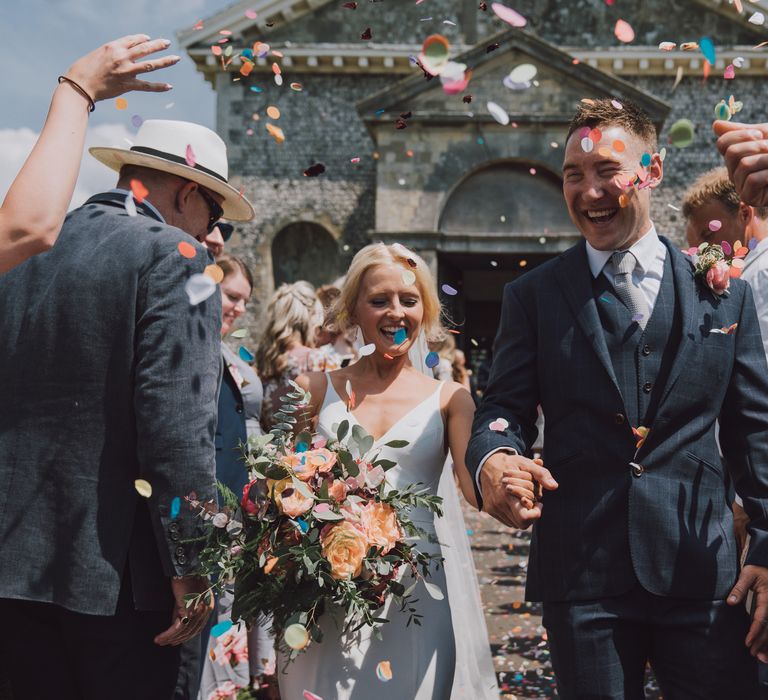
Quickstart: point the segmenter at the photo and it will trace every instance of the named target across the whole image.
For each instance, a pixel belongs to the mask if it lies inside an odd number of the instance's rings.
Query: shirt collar
[[[650,229],[628,249],[635,255],[640,271],[644,274],[649,270],[659,253],[659,246],[663,246],[656,231],[655,225],[651,223]],[[593,278],[597,278],[615,251],[603,251],[595,248],[586,240],[586,252],[591,273]]]
[[[165,219],[157,208],[146,198],[142,199],[142,204],[146,206],[155,216],[161,223],[166,223]],[[130,193],[129,191],[121,188],[113,188],[108,192],[122,195],[127,197]]]

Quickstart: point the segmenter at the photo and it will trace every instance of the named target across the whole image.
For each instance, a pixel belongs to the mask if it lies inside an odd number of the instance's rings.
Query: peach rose
[[[721,296],[729,289],[730,281],[730,267],[725,261],[721,260],[713,265],[706,273],[706,280],[707,284],[716,295]]]
[[[279,481],[270,480],[270,492],[279,510],[289,517],[294,518],[298,517],[310,510],[313,504],[313,499],[304,497],[298,490],[294,489],[290,478],[286,478]],[[287,489],[291,490],[288,496],[283,496],[283,492]]]
[[[329,450],[324,448],[318,448],[307,453],[307,460],[321,473],[328,473],[337,461],[337,455]]]
[[[314,475],[317,470],[317,466],[312,463],[308,456],[311,453],[304,452],[302,453],[292,453],[285,456],[282,461],[287,466],[295,473],[296,477],[305,482],[310,480]]]
[[[370,502],[361,511],[361,522],[364,528],[370,545],[379,547],[385,555],[404,537],[397,520],[395,512],[389,504],[377,502]]]
[[[330,483],[328,490],[328,494],[331,499],[338,503],[342,503],[346,497],[348,491],[348,487],[346,483],[340,480],[335,480]]]
[[[342,521],[326,525],[321,532],[320,539],[323,555],[330,564],[332,577],[337,580],[354,578],[361,574],[363,560],[368,549],[368,542],[363,531],[348,521]]]

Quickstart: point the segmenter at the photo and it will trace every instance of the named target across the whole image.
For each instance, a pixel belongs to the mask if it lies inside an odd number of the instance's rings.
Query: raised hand
[[[768,663],[768,568],[751,565],[745,565],[727,600],[728,604],[735,605],[740,604],[746,597],[749,590],[753,590],[755,597],[755,604],[752,616],[752,622],[745,641],[746,646],[750,647],[750,653],[764,663]]]
[[[714,122],[713,129],[718,138],[717,147],[724,159],[730,178],[743,202],[755,207],[768,206],[768,123],[753,125],[719,120]]]
[[[155,637],[154,642],[159,646],[171,645],[176,646],[199,634],[203,629],[214,607],[213,595],[209,593],[208,602],[201,602],[193,607],[187,607],[184,597],[190,594],[202,594],[210,588],[210,583],[207,578],[194,576],[177,579],[172,579],[171,584],[175,604],[171,626],[165,631]]]
[[[152,40],[145,33],[123,37],[108,43],[79,59],[70,68],[64,76],[79,84],[90,96],[94,101],[108,99],[133,90],[141,91],[162,92],[170,90],[172,86],[167,83],[156,83],[139,80],[137,76],[177,64],[181,57],[175,55],[156,58],[144,61],[138,60],[167,49],[171,42],[165,39]]]
[[[540,460],[533,460],[520,456],[500,452],[493,455],[485,462],[480,473],[480,482],[483,498],[483,510],[507,526],[519,529],[526,529],[542,516],[542,506],[540,499],[540,489],[553,490],[557,488],[558,484]]]

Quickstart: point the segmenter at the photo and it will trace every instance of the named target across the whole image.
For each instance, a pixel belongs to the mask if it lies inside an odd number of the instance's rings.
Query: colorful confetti
[[[232,620],[225,620],[214,625],[211,629],[211,633],[210,633],[212,637],[218,637],[228,632],[232,629],[233,625]]]
[[[126,212],[129,216],[133,217],[137,216],[137,210],[133,194],[132,192],[127,195],[124,203],[124,207]]]
[[[130,187],[134,200],[139,203],[142,203],[144,199],[148,196],[149,192],[140,180],[136,179],[130,179]]]
[[[190,259],[194,258],[197,254],[197,250],[195,246],[190,243],[185,241],[180,241],[177,247],[180,254],[184,257]]]
[[[124,110],[128,108],[128,103],[126,99],[121,97],[117,97],[115,101],[115,105],[116,109],[120,110]]]
[[[496,432],[503,432],[509,427],[509,423],[506,419],[502,418],[497,418],[489,424],[489,429]]]
[[[291,649],[298,650],[304,649],[309,643],[310,639],[308,631],[303,625],[297,623],[288,626],[285,630],[283,637],[285,642]]]
[[[508,125],[510,121],[510,118],[506,111],[499,105],[492,101],[488,101],[486,105],[488,111],[494,119],[500,124],[504,126]]]
[[[241,359],[249,364],[255,360],[253,353],[243,346],[240,346],[238,350],[238,354]]]
[[[458,290],[447,284],[443,284],[441,288],[444,293],[450,296],[454,296],[458,294]]]
[[[635,33],[631,25],[623,19],[618,19],[614,28],[614,34],[618,40],[624,43],[631,43],[635,38]]]
[[[377,664],[376,671],[376,675],[379,680],[383,682],[387,682],[391,680],[393,676],[391,668],[391,663],[388,661],[382,661]]]
[[[181,503],[181,499],[177,496],[172,499],[170,510],[170,515],[171,519],[176,519],[180,513]]]
[[[152,496],[152,487],[150,483],[143,479],[136,479],[134,482],[135,489],[139,494],[141,496],[148,499]]]
[[[216,291],[217,285],[208,275],[197,273],[191,276],[187,281],[185,285],[185,291],[189,299],[191,305],[195,306],[201,303],[207,299]]]
[[[371,343],[361,347],[358,352],[361,357],[365,357],[373,354],[376,349],[376,344]]]
[[[407,340],[407,330],[404,328],[399,328],[394,335],[394,342],[399,345],[403,343]]]
[[[267,116],[271,119],[276,120],[280,118],[281,114],[280,110],[275,106],[268,106],[266,110]]]
[[[438,353],[432,351],[427,354],[425,361],[425,365],[430,369],[435,367],[439,364],[440,360]]]
[[[196,156],[191,144],[187,144],[185,152],[185,161],[189,167],[194,168],[196,164]]]
[[[500,3],[492,3],[491,8],[498,18],[514,27],[520,28],[525,27],[527,23],[527,19],[516,11]]]
[[[693,123],[688,119],[680,119],[671,126],[669,133],[669,140],[672,145],[679,148],[685,148],[691,145],[694,141],[695,127]]]
[[[410,270],[403,270],[402,275],[402,279],[404,284],[408,286],[413,285],[416,281],[416,276],[414,272]]]

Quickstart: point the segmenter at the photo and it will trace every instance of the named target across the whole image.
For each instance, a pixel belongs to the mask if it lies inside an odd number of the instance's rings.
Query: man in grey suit
[[[651,662],[666,699],[758,697],[755,657],[768,658],[768,371],[751,292],[743,282],[732,280],[729,295],[718,296],[695,274],[691,260],[657,234],[649,215],[651,192],[661,183],[664,162],[656,150],[656,131],[647,116],[632,103],[601,99],[583,103],[572,121],[565,150],[563,191],[571,217],[585,240],[506,287],[489,384],[477,413],[467,457],[486,510],[506,524],[523,529],[535,522],[528,570],[527,597],[541,602],[560,694],[563,698],[642,698],[645,663]],[[750,520],[751,543],[740,573],[730,500],[731,481],[742,496]],[[545,417],[545,468],[527,458],[536,437],[536,407],[541,404]],[[743,603],[750,590],[757,600],[751,622]],[[714,428],[719,418],[725,464],[720,457]],[[545,508],[535,492],[544,487]],[[498,417],[509,423],[499,431]]]
[[[0,277],[0,565],[0,614],[5,627],[1,643],[17,698],[169,699],[178,672],[178,645],[200,633],[210,614],[210,603],[188,608],[184,597],[204,591],[208,582],[194,575],[200,519],[184,499],[191,494],[202,500],[214,498],[216,404],[220,374],[220,296],[205,270],[213,261],[201,242],[223,214],[236,221],[252,218],[253,208],[227,181],[226,148],[216,133],[193,123],[158,121],[144,122],[131,149],[94,148],[91,154],[121,173],[116,189],[95,196],[68,216],[55,247]]]

